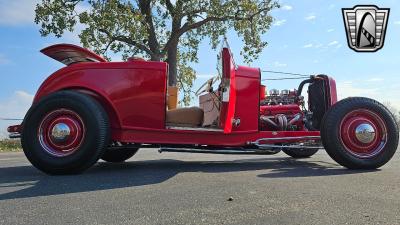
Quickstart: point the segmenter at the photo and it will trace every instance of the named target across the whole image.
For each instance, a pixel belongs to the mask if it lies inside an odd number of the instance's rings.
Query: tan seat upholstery
[[[188,108],[181,108],[170,110],[167,111],[166,118],[166,123],[168,126],[189,127],[197,127],[202,125],[204,117],[204,112],[201,108],[195,107],[192,107]]]

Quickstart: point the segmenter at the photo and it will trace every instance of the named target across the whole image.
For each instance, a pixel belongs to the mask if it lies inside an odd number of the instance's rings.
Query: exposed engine
[[[264,100],[261,101],[260,112],[261,127],[263,131],[264,130],[294,131],[303,130],[303,118],[304,116],[300,106],[304,104],[303,97],[297,95],[297,90],[285,90],[279,91],[275,89],[271,89],[268,96],[267,94]]]
[[[274,89],[270,90],[268,94],[265,93],[265,86],[262,86],[262,89],[260,105],[260,118],[261,130],[276,131],[288,131],[311,130],[319,130],[323,116],[332,103],[327,92],[328,85],[327,81],[328,77],[325,75],[319,75],[317,76],[312,76],[308,79],[302,81],[297,90],[280,90]],[[308,89],[308,108],[306,110],[304,98],[301,94],[305,84],[309,84]],[[334,96],[334,101],[336,101],[336,96]]]
[[[265,96],[265,100],[261,101],[261,105],[284,105],[297,104],[298,101],[297,90],[284,90],[280,91],[276,89],[272,89],[271,91],[270,89],[269,95]]]

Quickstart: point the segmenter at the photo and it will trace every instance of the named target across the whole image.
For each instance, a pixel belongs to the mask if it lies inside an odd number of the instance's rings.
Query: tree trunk
[[[155,56],[152,56],[152,60],[155,61],[160,61],[160,47],[158,42],[154,25],[152,15],[151,0],[140,0],[139,3],[139,7],[141,11],[141,14],[143,14],[147,23],[147,29],[149,36],[148,41],[149,47],[151,51]]]
[[[151,61],[161,61],[161,59],[159,55],[152,55],[151,57]]]
[[[176,41],[176,42],[172,44],[170,48],[168,50],[168,56],[167,61],[169,65],[169,69],[168,82],[169,86],[176,86],[177,84],[177,72],[178,60],[177,56],[178,52],[178,41]]]

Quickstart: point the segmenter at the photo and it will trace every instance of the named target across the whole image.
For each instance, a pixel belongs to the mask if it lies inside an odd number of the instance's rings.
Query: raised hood
[[[75,45],[69,44],[56,44],[58,45],[53,45],[48,47],[41,50],[41,52],[49,57],[54,59],[68,66],[69,65],[76,63],[91,62],[107,62],[107,60],[93,52],[89,50]]]

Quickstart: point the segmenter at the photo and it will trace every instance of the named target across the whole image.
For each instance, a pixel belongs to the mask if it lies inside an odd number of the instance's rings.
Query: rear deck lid
[[[69,65],[76,63],[91,62],[107,62],[107,60],[93,52],[89,50],[75,45],[69,44],[56,44],[58,45],[53,45],[48,47],[41,50],[42,53],[68,66]]]

